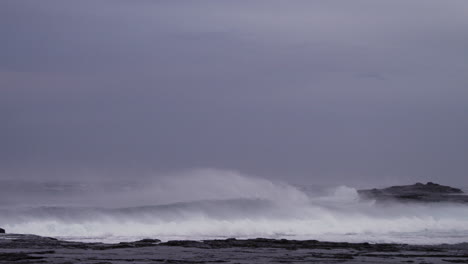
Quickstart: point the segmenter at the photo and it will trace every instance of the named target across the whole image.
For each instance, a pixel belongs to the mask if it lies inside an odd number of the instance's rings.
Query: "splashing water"
[[[165,240],[176,239],[200,239],[233,237],[242,238],[253,238],[258,237],[358,242],[389,242],[427,244],[465,242],[468,234],[468,206],[453,204],[377,204],[372,201],[361,201],[355,189],[344,186],[324,189],[317,193],[301,187],[245,176],[235,172],[214,170],[198,170],[161,177],[149,183],[139,184],[113,184],[104,186],[79,184],[44,184],[34,187],[27,198],[13,195],[16,188],[2,189],[2,205],[0,211],[0,223],[9,233],[28,233],[80,241],[102,241],[107,242],[128,241],[149,237]]]

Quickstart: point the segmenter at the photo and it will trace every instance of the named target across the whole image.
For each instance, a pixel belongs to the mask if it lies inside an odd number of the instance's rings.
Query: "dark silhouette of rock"
[[[153,239],[145,238],[147,239],[138,240],[140,241],[135,241],[135,243],[143,243],[141,244],[147,243],[152,244],[156,244],[161,242],[161,240],[157,239]]]
[[[468,203],[468,195],[465,195],[461,189],[442,185],[431,182],[426,183],[428,184],[418,183],[413,185],[395,186],[382,189],[377,189],[359,190],[358,192],[362,199],[375,199],[379,201],[388,201],[392,200],[412,202],[447,202]]]
[[[0,233],[3,233],[4,235],[5,231],[5,230],[1,228],[0,229]]]
[[[0,239],[0,263],[21,263],[25,264],[42,263],[67,263],[71,264],[86,263],[178,263],[194,264],[203,263],[346,263],[444,263],[448,262],[457,263],[465,263],[468,258],[468,244],[464,243],[451,245],[447,244],[439,245],[375,244],[367,243],[325,242],[314,240],[294,240],[261,238],[251,239],[234,239],[193,241],[185,240],[162,242],[156,239],[145,239],[138,241],[113,244],[72,242],[31,235],[6,234],[4,239]]]

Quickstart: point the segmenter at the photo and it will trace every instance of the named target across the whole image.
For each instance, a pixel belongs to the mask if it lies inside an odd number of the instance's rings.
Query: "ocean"
[[[46,182],[9,180],[0,181],[0,226],[10,233],[35,234],[73,241],[98,242],[117,242],[138,240],[144,238],[157,238],[163,240],[191,240],[235,238],[258,238],[312,239],[324,241],[425,244],[455,243],[468,242],[468,206],[459,204],[437,203],[430,204],[388,203],[384,204],[360,199],[355,188],[348,186],[293,185],[244,175],[234,172],[203,170],[175,176],[159,177],[152,180],[138,181],[50,181]]]

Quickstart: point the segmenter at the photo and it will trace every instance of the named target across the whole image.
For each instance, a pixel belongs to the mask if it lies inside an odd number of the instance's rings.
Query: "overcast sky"
[[[355,0],[351,1],[327,0],[152,1],[60,0],[0,0],[0,177],[41,177],[51,175],[71,180],[84,171],[112,171],[111,175],[136,178],[143,172],[204,168],[230,169],[264,177],[299,183],[407,183],[430,180],[449,184],[468,185],[468,0]]]

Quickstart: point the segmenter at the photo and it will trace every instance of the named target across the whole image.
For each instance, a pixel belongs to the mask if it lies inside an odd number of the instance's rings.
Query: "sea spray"
[[[432,243],[450,243],[463,242],[468,232],[468,206],[453,204],[402,204],[396,203],[380,204],[360,199],[355,189],[345,186],[327,188],[318,192],[304,191],[310,189],[243,175],[237,172],[214,170],[197,170],[158,178],[145,184],[119,188],[105,192],[96,192],[97,188],[85,191],[81,184],[79,193],[86,193],[86,199],[73,199],[74,192],[65,188],[63,192],[58,191],[48,200],[42,200],[43,205],[22,203],[22,206],[3,206],[0,210],[0,223],[11,233],[29,233],[82,241],[128,241],[146,237],[152,237],[164,240],[175,239],[200,239],[233,237],[244,238],[264,237],[298,239],[316,239],[334,241],[359,241],[415,243],[423,244]]]

